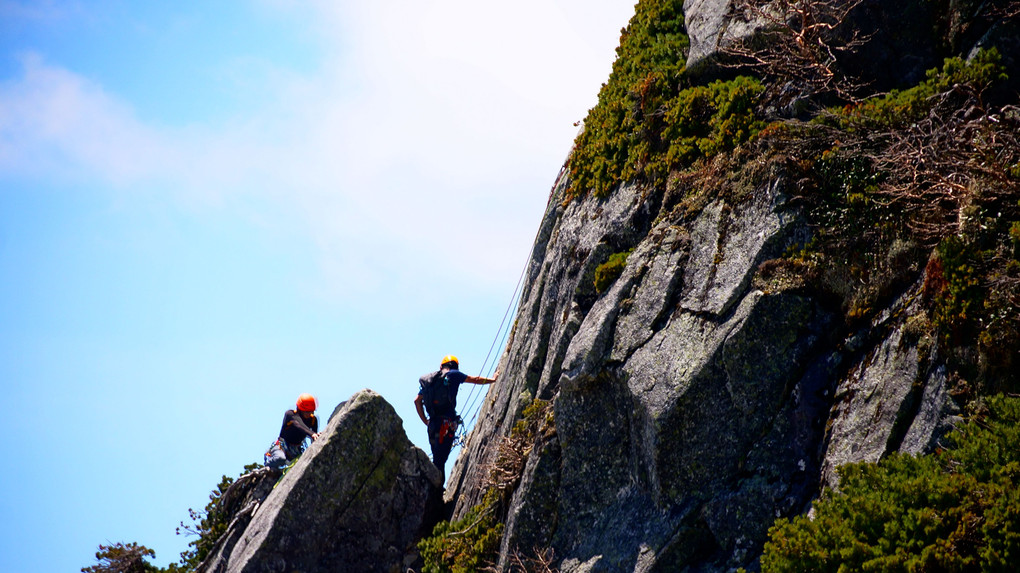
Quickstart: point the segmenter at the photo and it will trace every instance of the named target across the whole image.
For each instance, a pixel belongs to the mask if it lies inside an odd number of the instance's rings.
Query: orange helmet
[[[441,366],[444,366],[448,364],[452,363],[454,369],[459,369],[459,361],[456,356],[448,355],[443,358],[441,362]]]
[[[310,412],[314,412],[317,408],[317,401],[315,397],[307,393],[302,393],[297,400],[297,408],[299,411]]]

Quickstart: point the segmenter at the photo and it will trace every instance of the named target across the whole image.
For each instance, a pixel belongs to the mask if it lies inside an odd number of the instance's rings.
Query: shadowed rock
[[[262,467],[238,478],[220,497],[217,504],[217,510],[231,517],[226,530],[217,541],[209,555],[196,569],[197,573],[216,571],[222,571],[226,563],[226,558],[231,552],[260,506],[270,494],[281,475],[281,471],[267,467]]]

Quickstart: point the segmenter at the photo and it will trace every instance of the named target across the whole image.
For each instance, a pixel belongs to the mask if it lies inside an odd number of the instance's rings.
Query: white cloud
[[[57,169],[92,172],[114,182],[124,182],[141,176],[153,169],[152,160],[167,151],[156,135],[140,126],[127,106],[108,94],[99,86],[69,71],[45,64],[37,54],[26,54],[21,58],[23,77],[0,84],[0,165],[4,170],[27,174],[43,174]]]
[[[263,7],[305,19],[329,52],[313,76],[282,70],[260,88],[270,94],[264,107],[242,110],[218,125],[165,126],[142,123],[127,103],[94,82],[33,54],[23,59],[23,75],[0,84],[0,170],[25,175],[97,178],[124,189],[150,183],[176,190],[187,200],[219,201],[225,197],[253,194],[301,211],[322,254],[328,293],[342,297],[408,283],[453,257],[466,281],[478,286],[515,280],[536,228],[550,186],[577,130],[572,124],[583,117],[609,72],[620,29],[630,16],[633,6],[614,2],[526,0],[508,5],[464,0],[389,0],[359,3],[320,1],[312,4],[266,0]]]

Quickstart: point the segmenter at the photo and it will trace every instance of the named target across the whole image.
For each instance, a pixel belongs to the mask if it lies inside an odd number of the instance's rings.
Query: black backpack
[[[448,380],[439,370],[431,375],[422,377],[419,381],[422,389],[421,393],[423,398],[424,406],[430,417],[436,415],[436,413],[442,414],[453,413],[455,409],[455,403],[452,389]]]

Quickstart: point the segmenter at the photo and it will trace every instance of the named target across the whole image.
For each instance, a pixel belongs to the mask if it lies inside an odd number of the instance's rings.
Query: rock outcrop
[[[516,488],[501,510],[505,515],[499,567],[542,550],[564,572],[730,571],[740,567],[756,570],[769,527],[779,518],[802,514],[823,488],[837,485],[836,468],[846,463],[879,460],[893,452],[931,453],[959,419],[944,358],[933,338],[920,336],[911,321],[923,315],[925,259],[919,259],[864,320],[849,320],[831,292],[755,280],[760,266],[808,243],[814,231],[796,198],[805,194],[785,167],[799,160],[749,154],[663,184],[620,186],[604,197],[570,195],[567,167],[558,175],[532,251],[513,332],[500,363],[501,382],[489,389],[467,443],[451,472],[447,494],[459,518],[483,500],[487,471],[498,462],[498,450],[533,399],[551,403],[552,420],[532,442]],[[1008,69],[1016,70],[1015,20],[967,19],[965,4],[950,3],[948,13],[939,12],[941,4],[911,0],[895,4],[862,0],[839,25],[867,39],[840,61],[875,91],[914,85],[947,56],[996,45]],[[767,32],[767,24],[735,9],[733,0],[685,0],[683,8],[690,44],[688,72],[702,79],[734,74],[726,65],[726,47]],[[627,262],[613,283],[597,292],[593,279],[612,257],[617,263],[625,253]]]
[[[410,443],[392,406],[376,393],[365,389],[337,407],[321,435],[273,488],[274,479],[259,482],[254,491],[264,492],[267,482],[271,491],[258,503],[256,494],[248,505],[258,506],[238,516],[213,553],[198,569],[208,573],[259,573],[301,571],[305,573],[345,571],[370,572],[405,571],[419,559],[415,543],[438,518],[441,507],[442,476],[423,451]]]
[[[536,242],[512,340],[501,363],[503,382],[490,390],[468,444],[452,470],[450,490],[460,516],[480,500],[485,468],[493,463],[494,444],[509,434],[522,409],[534,398],[552,401],[555,427],[534,445],[507,514],[501,559],[549,546],[559,558],[561,571],[673,571],[687,567],[714,572],[754,564],[773,520],[803,512],[839,463],[876,460],[890,451],[927,452],[951,425],[955,409],[935,361],[921,362],[916,342],[904,334],[904,307],[916,298],[917,286],[851,342],[837,337],[836,317],[823,303],[795,290],[768,292],[753,287],[752,279],[758,265],[811,237],[790,197],[797,189],[778,163],[745,176],[750,185],[743,193],[724,196],[702,188],[701,208],[690,210],[653,191],[626,186],[605,199],[590,198],[563,203],[567,174],[561,172]],[[623,272],[604,293],[593,291],[594,270],[613,253],[631,250]]]

